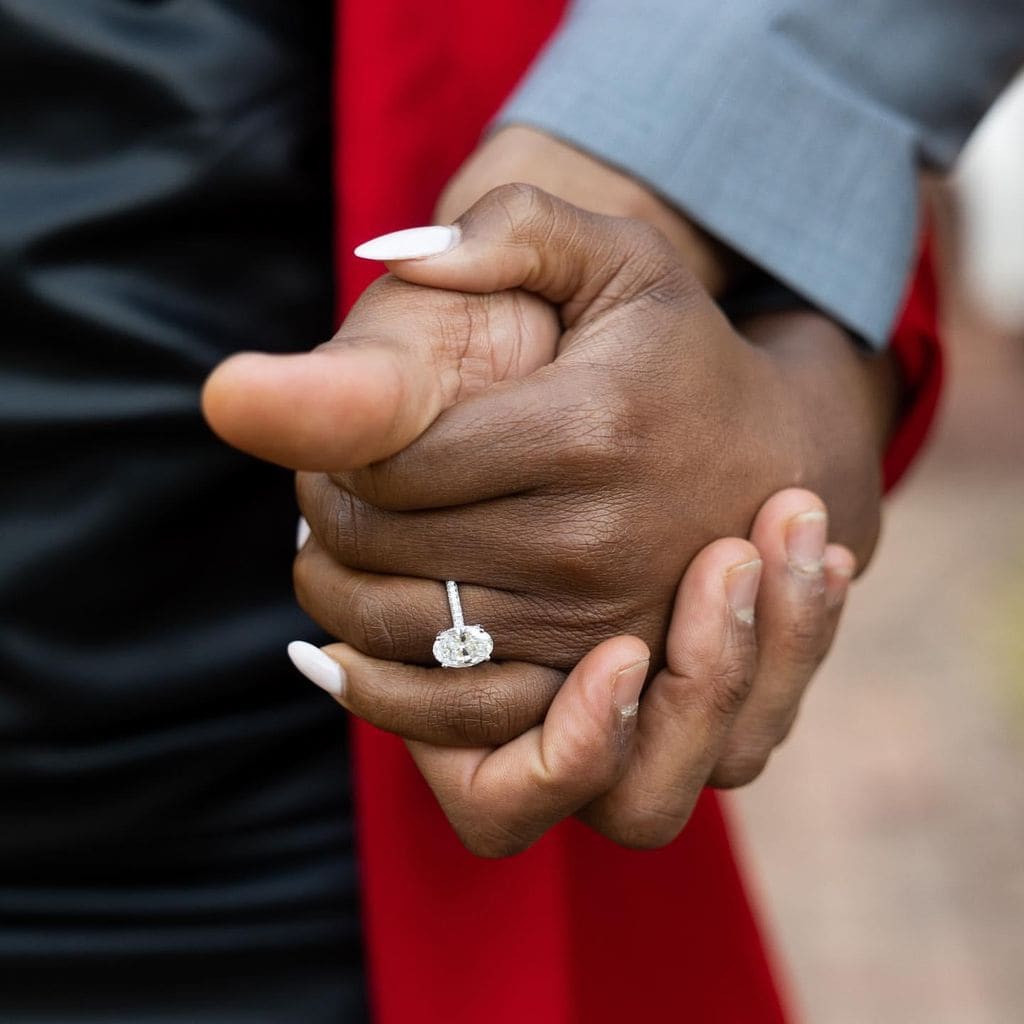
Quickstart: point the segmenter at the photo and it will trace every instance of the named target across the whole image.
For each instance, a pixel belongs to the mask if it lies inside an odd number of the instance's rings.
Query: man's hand
[[[644,639],[660,667],[674,589],[691,557],[717,536],[746,535],[756,510],[769,494],[794,483],[813,487],[833,510],[834,534],[862,556],[870,550],[878,524],[878,456],[884,432],[868,365],[839,331],[812,315],[764,318],[748,327],[764,344],[755,346],[734,330],[657,232],[637,222],[588,214],[531,188],[512,186],[491,192],[460,220],[461,242],[441,255],[390,265],[408,284],[387,279],[366,294],[334,340],[307,356],[241,356],[228,361],[209,381],[204,401],[213,428],[238,447],[297,468],[351,471],[300,475],[300,502],[318,544],[295,568],[302,605],[327,629],[373,657],[429,664],[432,635],[444,618],[437,580],[458,579],[468,614],[495,636],[495,658],[567,671],[605,637],[628,632]]]

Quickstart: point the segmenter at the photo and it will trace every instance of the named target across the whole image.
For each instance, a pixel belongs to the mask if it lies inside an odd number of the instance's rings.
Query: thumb
[[[295,470],[334,471],[361,468],[397,453],[417,438],[452,404],[501,381],[523,377],[554,358],[559,332],[556,310],[546,301],[519,289],[479,296],[415,287],[387,276],[366,291],[333,339],[309,352],[283,355],[251,352],[235,354],[217,367],[206,381],[202,397],[203,412],[211,428],[228,443],[258,457]]]
[[[452,225],[414,228],[381,236],[359,246],[354,253],[361,258],[383,261],[395,276],[415,284],[464,292],[490,293],[519,288],[532,292],[561,307],[563,325],[570,327],[609,306],[622,304],[669,276],[684,281],[688,276],[668,241],[655,228],[643,222],[588,212],[528,184],[510,184],[494,189],[481,198]]]
[[[408,740],[408,748],[462,842],[471,852],[488,857],[509,856],[527,848],[554,825],[614,786],[627,764],[636,725],[638,703],[649,665],[649,650],[637,637],[621,636],[604,641],[587,654],[568,676],[554,698],[543,723],[498,748],[451,748]]]

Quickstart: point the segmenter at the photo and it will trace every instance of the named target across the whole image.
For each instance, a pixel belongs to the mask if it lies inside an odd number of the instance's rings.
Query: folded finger
[[[754,609],[762,566],[756,550],[749,542],[727,538],[709,545],[693,560],[679,587],[667,638],[666,667],[653,678],[641,700],[633,751],[619,783],[580,812],[579,818],[623,846],[658,847],[670,842],[681,831],[726,741],[731,726],[747,698],[756,667]]]
[[[354,714],[381,729],[412,739],[453,747],[493,746],[515,738],[541,721],[565,677],[556,670],[519,662],[488,662],[469,668],[455,669],[415,666],[369,658],[346,644],[334,644],[322,649],[297,641],[289,646],[289,655],[297,668]]]
[[[802,489],[789,489],[770,497],[756,517],[751,539],[761,553],[765,567],[757,605],[759,665],[749,697],[734,724],[720,762],[711,780],[715,785],[736,786],[750,781],[760,773],[775,747],[783,740],[796,715],[802,695],[831,644],[845,587],[853,568],[853,557],[843,548],[827,545],[828,516],[820,498]]]
[[[635,637],[619,637],[606,641],[587,654],[566,680],[552,703],[543,723],[495,750],[456,750],[410,741],[409,749],[463,843],[473,852],[486,857],[508,856],[527,848],[548,829],[615,784],[628,757],[636,718],[636,705],[649,665],[647,648]]]
[[[605,457],[610,444],[611,419],[602,410],[602,395],[608,376],[584,365],[573,365],[571,371],[561,362],[534,371],[527,379],[505,382],[462,400],[439,416],[432,427],[390,458],[335,476],[336,481],[357,496],[381,508],[395,511],[462,505],[529,490],[564,479],[569,472],[583,480],[587,469]],[[571,372],[573,387],[565,386],[567,372]]]
[[[403,512],[386,511],[336,486],[325,474],[303,474],[296,479],[299,505],[318,541],[338,563],[370,573],[477,582],[502,589],[539,593],[546,582],[557,581],[560,588],[570,580],[583,593],[586,574],[603,569],[595,566],[586,512],[581,501],[570,520],[566,513],[564,500],[553,494],[503,497],[482,504]],[[598,520],[604,511],[594,502],[594,520]]]

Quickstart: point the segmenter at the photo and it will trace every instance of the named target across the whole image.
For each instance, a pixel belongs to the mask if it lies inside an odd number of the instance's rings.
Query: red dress
[[[353,752],[369,988],[378,1024],[490,1024],[688,1021],[706,1024],[766,1024],[786,1019],[767,950],[745,892],[716,795],[706,790],[684,834],[657,852],[626,851],[570,820],[518,857],[498,862],[476,859],[462,848],[399,740],[356,721]],[[383,232],[428,222],[441,187],[474,147],[487,123],[559,20],[564,0],[432,0],[420,4],[393,0],[350,0],[337,6],[336,227],[340,302],[344,311],[380,271],[351,257],[353,245]],[[894,482],[918,450],[933,414],[940,380],[932,281],[924,261],[894,340],[911,398],[886,460],[886,484]]]

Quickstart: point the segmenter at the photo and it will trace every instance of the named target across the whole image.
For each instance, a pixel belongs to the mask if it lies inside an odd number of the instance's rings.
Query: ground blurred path
[[[867,578],[855,588],[837,647],[806,702],[797,729],[759,782],[731,798],[763,906],[786,964],[802,1020],[809,1024],[1006,1024],[1024,1020],[1024,339],[997,338],[960,311],[949,315],[950,381],[942,419],[931,449],[889,505],[883,542]]]

